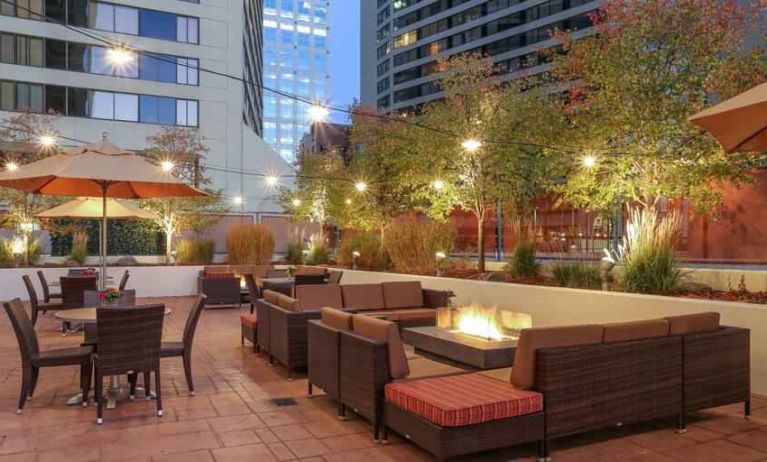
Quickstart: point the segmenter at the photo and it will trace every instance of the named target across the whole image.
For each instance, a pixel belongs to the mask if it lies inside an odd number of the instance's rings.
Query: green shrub
[[[339,265],[352,268],[353,252],[359,252],[356,262],[359,269],[374,270],[381,270],[385,269],[385,258],[382,251],[379,237],[377,234],[362,233],[346,237],[341,241],[337,257]]]
[[[403,223],[396,223],[388,229],[384,247],[396,271],[411,274],[432,275],[436,273],[438,268],[436,253],[443,252],[449,256],[456,241],[456,231],[450,224],[433,221],[427,222]]]
[[[226,236],[226,246],[228,254],[228,264],[265,264],[271,262],[273,256],[274,244],[274,238],[271,231],[265,225],[255,224],[241,224],[230,227]]]
[[[176,243],[177,261],[179,264],[202,265],[210,265],[213,261],[215,250],[215,244],[213,240],[205,239],[183,239]]]
[[[307,247],[307,251],[305,259],[305,263],[309,265],[318,265],[327,264],[329,260],[329,256],[324,241],[316,234],[310,237]]]
[[[592,289],[598,289],[601,285],[601,275],[598,266],[583,262],[561,262],[552,265],[551,270],[553,280],[557,285],[562,287]]]
[[[80,265],[85,264],[88,254],[88,233],[84,230],[77,230],[72,233],[72,248],[68,259],[76,261]]]
[[[674,246],[678,237],[679,218],[676,213],[672,213],[663,218],[659,218],[655,210],[651,208],[642,210],[632,210],[631,215],[631,220],[627,227],[627,234],[619,248],[618,259],[622,266],[620,280],[623,289],[628,292],[650,294],[671,294],[678,290],[685,276],[678,267],[674,252]]]
[[[505,271],[515,277],[525,278],[538,276],[540,272],[540,266],[536,260],[536,248],[534,244],[530,243],[520,243],[516,248],[506,265]]]
[[[303,252],[303,245],[299,242],[290,242],[287,246],[287,251],[285,259],[288,264],[297,265],[303,264],[304,257]]]
[[[13,253],[13,239],[0,239],[0,265],[6,267],[11,267],[15,265],[15,257]]]

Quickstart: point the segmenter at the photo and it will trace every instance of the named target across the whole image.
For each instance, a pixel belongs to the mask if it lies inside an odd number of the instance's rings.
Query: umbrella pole
[[[101,234],[101,290],[106,290],[107,286],[107,276],[106,272],[107,268],[107,192],[109,185],[105,181],[102,185],[102,211]]]

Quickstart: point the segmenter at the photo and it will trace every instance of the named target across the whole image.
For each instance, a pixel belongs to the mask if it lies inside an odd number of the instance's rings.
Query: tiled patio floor
[[[20,379],[20,363],[16,341],[5,314],[0,315],[0,462],[17,461],[128,461],[183,462],[236,461],[260,462],[295,460],[327,462],[432,460],[427,454],[391,434],[388,446],[373,445],[369,424],[354,417],[343,423],[335,418],[335,406],[322,396],[306,399],[306,380],[286,381],[283,368],[269,368],[265,358],[255,355],[249,345],[240,347],[238,312],[231,309],[204,312],[198,329],[193,362],[197,396],[188,396],[180,359],[162,360],[165,416],[160,419],[154,416],[154,403],[143,400],[122,403],[116,410],[106,411],[104,426],[95,426],[95,407],[67,407],[64,401],[77,392],[76,368],[43,369],[36,394],[21,417],[15,415]],[[713,461],[742,462],[767,460],[767,398],[754,397],[753,421],[742,419],[742,406],[731,406],[702,413],[693,418],[687,434],[676,435],[671,422],[592,433],[554,442],[553,462],[588,461],[670,462],[674,461],[705,462]],[[62,337],[56,330],[57,324],[50,312],[37,324],[42,348],[78,345],[81,335]],[[166,324],[166,338],[179,339],[192,298],[162,299],[175,311]],[[531,460],[536,448],[525,446],[463,458],[482,461]],[[297,404],[278,408],[270,399],[293,397]]]

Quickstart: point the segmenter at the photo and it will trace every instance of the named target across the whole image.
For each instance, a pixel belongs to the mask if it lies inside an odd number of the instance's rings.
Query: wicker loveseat
[[[307,321],[320,318],[320,308],[328,307],[353,311],[376,317],[387,317],[409,325],[435,324],[436,307],[446,306],[449,296],[448,292],[425,289],[416,281],[412,281],[377,284],[341,285],[332,284],[295,286],[295,299],[267,290],[263,290],[263,298],[256,301],[256,307],[258,323],[258,343],[261,351],[269,352],[271,362],[275,360],[286,367],[290,377],[295,369],[307,367]],[[379,310],[375,307],[387,306],[387,299],[390,310]]]
[[[386,334],[358,328],[352,317],[352,330],[338,329],[338,387],[334,397],[373,423],[375,439],[386,438],[386,427],[391,428],[441,459],[526,442],[539,441],[541,458],[549,458],[551,439],[598,429],[667,417],[678,417],[678,431],[685,431],[686,413],[704,408],[743,402],[746,415],[750,413],[749,368],[749,330],[719,325],[718,313],[700,313],[638,322],[526,329],[520,336],[510,383],[489,377],[482,372],[423,379],[405,379],[400,363],[403,354],[388,326]],[[315,346],[331,356],[335,344],[328,342],[323,346]],[[310,363],[310,382],[315,374]],[[311,328],[327,328],[318,323]]]

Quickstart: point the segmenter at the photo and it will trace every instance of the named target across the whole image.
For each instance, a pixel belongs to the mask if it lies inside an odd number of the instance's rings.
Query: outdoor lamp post
[[[16,236],[13,240],[11,245],[12,249],[11,249],[14,256],[15,262],[15,266],[19,267],[21,262],[22,256],[25,251],[25,242],[22,237]]]
[[[446,253],[442,251],[439,251],[435,253],[436,268],[437,268],[436,272],[436,276],[439,277],[443,276],[443,271],[442,273],[441,265],[442,261],[446,258]]]
[[[352,270],[357,270],[357,260],[360,256],[361,255],[359,251],[353,251],[352,254]]]
[[[612,255],[608,249],[603,249],[604,256],[600,262],[600,271],[602,283],[602,291],[609,291],[610,287],[609,281],[610,279],[609,272],[614,268],[616,264],[615,260]]]

